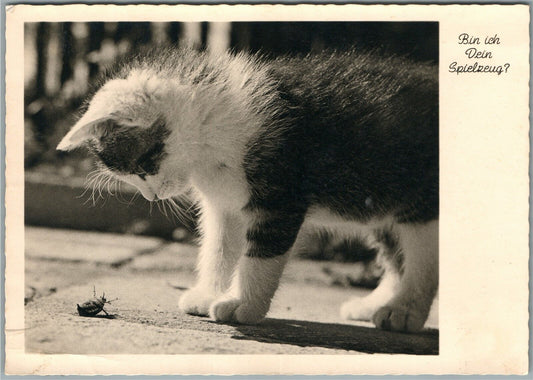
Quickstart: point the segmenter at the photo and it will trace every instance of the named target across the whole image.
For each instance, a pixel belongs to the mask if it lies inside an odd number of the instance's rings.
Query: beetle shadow
[[[91,316],[87,315],[79,315],[80,317],[87,318],[92,318],[109,319],[117,319],[119,315],[115,314],[98,314],[96,315]]]
[[[239,334],[232,336],[233,339],[242,340],[251,340],[266,343],[295,345],[302,347],[317,347],[371,353],[434,355],[439,355],[439,330],[427,330],[414,334],[408,334],[381,330],[376,328],[347,324],[324,323],[308,321],[268,318],[256,326],[233,325]]]

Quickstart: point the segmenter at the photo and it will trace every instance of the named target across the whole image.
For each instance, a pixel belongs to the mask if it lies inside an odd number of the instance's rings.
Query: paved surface
[[[26,352],[66,354],[338,354],[393,353],[438,354],[437,310],[432,311],[426,329],[421,334],[411,335],[376,330],[370,323],[346,321],[339,318],[338,309],[343,301],[355,295],[365,296],[369,290],[334,286],[330,274],[350,270],[350,265],[334,263],[292,260],[287,268],[267,319],[258,326],[241,326],[217,323],[207,318],[188,316],[177,309],[177,301],[184,290],[193,284],[197,248],[191,245],[171,242],[155,238],[26,227],[26,301]],[[119,299],[105,306],[111,316],[79,317],[75,305],[92,298],[94,285],[99,296],[104,291],[107,299]]]

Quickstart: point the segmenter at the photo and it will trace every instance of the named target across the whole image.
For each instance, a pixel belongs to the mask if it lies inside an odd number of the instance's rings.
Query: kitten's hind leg
[[[378,310],[373,317],[373,321],[377,327],[395,331],[416,332],[422,328],[426,320],[438,286],[438,221],[433,221],[425,224],[400,224],[396,226],[404,256],[404,270],[397,293],[392,300]]]
[[[400,279],[402,269],[403,255],[399,248],[397,240],[389,230],[381,230],[375,232],[375,241],[371,244],[378,252],[376,258],[376,262],[384,271],[378,286],[368,295],[364,297],[355,297],[341,305],[340,313],[342,318],[346,319],[370,321],[377,310],[391,300],[397,291]]]
[[[209,312],[209,308],[213,301],[228,290],[239,257],[243,251],[245,231],[241,220],[237,217],[208,206],[204,204],[202,210],[201,227],[203,236],[199,255],[198,270],[198,278],[195,286],[183,294],[179,301],[179,308],[189,314],[207,316]]]
[[[400,279],[399,274],[395,271],[386,271],[382,277],[377,288],[373,290],[370,294],[365,297],[355,297],[345,302],[341,305],[340,314],[342,318],[347,319],[355,320],[370,321],[377,310],[391,300],[393,297]]]

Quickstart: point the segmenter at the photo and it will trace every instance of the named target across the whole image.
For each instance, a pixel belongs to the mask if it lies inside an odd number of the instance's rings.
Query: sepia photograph
[[[77,354],[182,353],[233,353],[322,354],[371,353],[438,354],[438,312],[432,306],[438,288],[438,22],[235,22],[155,23],[121,22],[25,23],[25,272],[26,350],[40,353]]]
[[[14,8],[7,35],[12,51],[7,60],[8,109],[21,111],[15,120],[8,112],[6,311],[12,373],[22,374],[33,359],[39,374],[267,374],[462,373],[482,369],[469,346],[488,349],[483,361],[496,356],[499,329],[474,330],[480,318],[500,318],[486,306],[527,281],[527,272],[516,272],[524,255],[525,220],[515,218],[527,203],[523,170],[528,166],[521,143],[527,134],[526,79],[513,87],[516,102],[498,95],[503,112],[512,112],[504,104],[518,105],[505,133],[471,119],[480,114],[497,123],[497,115],[468,105],[482,97],[467,97],[466,87],[488,97],[510,92],[511,78],[525,78],[527,49],[510,31],[524,31],[503,22],[491,31],[450,22],[459,7],[304,7],[84,6],[44,7],[42,16],[32,6]],[[513,318],[527,323],[525,293],[517,290],[508,300],[520,310]],[[499,227],[510,231],[500,246],[488,212],[501,214]],[[520,371],[506,357],[517,357],[510,351],[490,368]],[[504,246],[510,251],[512,240],[518,248],[504,258],[491,254]],[[509,188],[517,193],[502,204],[494,201]],[[521,323],[504,323],[516,327],[515,334],[523,337]],[[509,14],[521,14],[522,8],[510,8]],[[118,8],[131,11],[115,18]],[[496,15],[497,8],[487,8],[487,15]],[[505,333],[521,349],[520,341]],[[341,10],[354,10],[349,18]]]

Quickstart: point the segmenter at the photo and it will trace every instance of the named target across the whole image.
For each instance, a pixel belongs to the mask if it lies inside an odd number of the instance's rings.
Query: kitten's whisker
[[[128,203],[128,205],[130,205],[135,201],[137,197],[140,192],[137,190],[131,197]]]
[[[181,201],[183,205],[188,203],[189,205],[185,210],[182,208],[178,206],[179,210],[180,208],[180,213],[183,215],[185,220],[190,224],[194,223],[193,211],[194,212],[196,212],[197,208],[197,204],[193,202],[191,202],[188,198],[184,197],[183,197]]]
[[[161,207],[163,208],[163,213],[167,218],[168,219],[167,209],[167,205],[164,199],[162,199],[160,203],[161,203]]]
[[[173,200],[172,201],[173,207],[176,213],[180,216],[180,219],[183,223],[184,221],[188,221],[189,217],[187,211],[185,210]]]
[[[162,207],[164,211],[164,214],[167,218],[168,220],[168,214],[165,200],[162,200],[161,203]]]
[[[97,178],[94,184],[93,183],[93,188],[91,196],[93,205],[94,206],[99,198],[98,195],[100,183],[100,178]]]
[[[89,191],[90,187],[86,186],[85,187],[85,188],[83,192],[78,196],[75,198],[81,199],[79,198],[84,198],[88,191]]]
[[[165,203],[163,201],[161,202],[158,201],[157,204],[160,211],[163,215],[168,218],[167,209],[166,211]]]
[[[190,204],[190,206],[185,210],[173,199],[169,197],[168,203],[172,213],[179,222],[184,225],[191,225],[193,222],[193,217],[189,212],[194,206],[194,204]],[[182,204],[188,202],[185,197],[180,196],[181,200],[180,201]]]
[[[169,198],[168,200],[169,208],[171,211],[172,215],[179,219],[179,208],[175,202],[172,198]]]
[[[172,221],[174,221],[174,219],[172,219],[172,213],[170,213],[171,215],[169,216],[168,206],[168,202],[165,200],[163,200],[163,208],[165,211],[165,216]]]
[[[116,180],[113,176],[109,176],[106,183],[107,192],[111,195],[114,196],[116,193],[116,188],[115,191],[114,193],[113,189],[116,184]]]
[[[98,194],[98,198],[100,198],[104,199],[102,192],[102,186],[105,179],[105,175],[106,174],[102,173],[102,176],[99,177],[99,180],[96,187]]]
[[[104,192],[107,192],[109,194],[110,189],[109,185],[110,181],[110,177],[107,177],[107,175],[104,179],[103,184]]]
[[[101,173],[101,168],[100,170],[99,168],[92,171],[86,176],[86,180],[89,181],[90,181],[96,177]]]
[[[190,214],[191,211],[196,209],[197,205],[194,203],[190,203],[189,207],[184,211],[188,214]]]
[[[113,180],[111,177],[108,177],[106,180],[106,187],[108,194],[114,195],[113,194],[111,188],[111,187]]]
[[[115,196],[120,199],[121,197],[121,195],[119,191],[119,182],[115,179],[113,182],[112,187],[112,191]]]
[[[170,212],[170,220],[173,222],[177,222],[175,221],[181,222],[181,219],[179,214],[175,208],[175,204],[173,202],[171,198],[164,200],[165,204],[167,205]]]
[[[94,170],[87,175],[86,189],[81,196],[83,196],[91,189],[91,193],[90,197],[86,200],[84,204],[90,201],[92,201],[93,206],[95,206],[99,198],[103,198],[101,192],[102,182],[107,174],[105,170],[99,169]],[[95,195],[98,194],[98,197]]]
[[[121,186],[121,181],[116,180],[114,183],[114,189],[115,195],[119,202],[128,206],[132,205],[131,204],[131,199],[129,202],[126,198],[125,195],[122,191]]]

